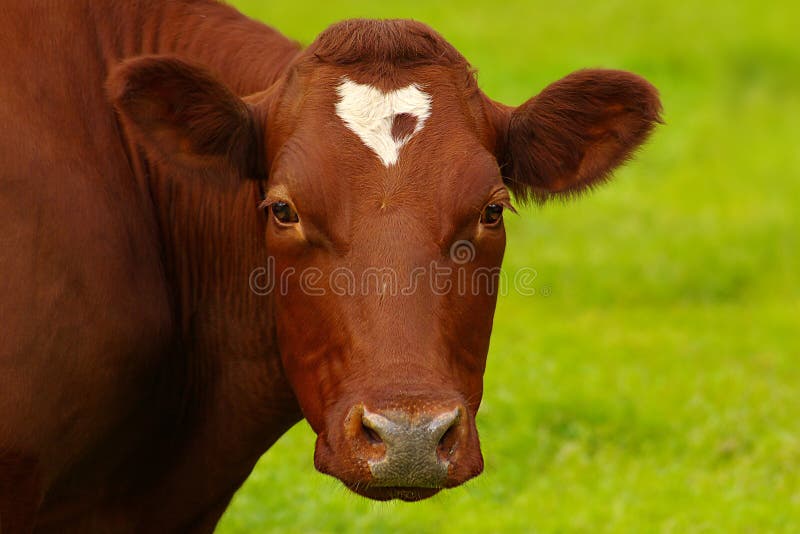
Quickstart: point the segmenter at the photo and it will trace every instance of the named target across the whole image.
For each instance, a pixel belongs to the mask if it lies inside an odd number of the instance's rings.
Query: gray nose
[[[374,413],[364,408],[362,418],[362,424],[372,441],[385,444],[385,453],[382,458],[368,460],[369,467],[373,477],[372,485],[387,487],[441,487],[447,477],[450,461],[459,437],[457,430],[463,414],[463,408],[458,407],[449,411],[433,413],[420,413],[411,415],[402,411],[387,411],[380,413]]]

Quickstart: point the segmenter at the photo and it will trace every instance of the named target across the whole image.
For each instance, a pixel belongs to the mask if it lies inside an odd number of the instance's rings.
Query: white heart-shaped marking
[[[340,98],[336,105],[336,112],[348,128],[356,134],[366,146],[373,150],[387,167],[396,163],[401,149],[411,138],[423,128],[431,109],[431,97],[415,84],[386,93],[370,85],[357,84],[345,76],[336,90]],[[392,136],[392,129],[395,117],[402,114],[407,114],[416,118],[416,124],[412,132],[398,139]]]

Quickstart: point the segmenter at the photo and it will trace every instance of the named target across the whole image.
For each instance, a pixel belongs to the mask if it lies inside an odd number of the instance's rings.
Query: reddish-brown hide
[[[290,425],[305,416],[318,436],[315,465],[367,497],[416,500],[479,474],[482,462],[475,423],[496,296],[490,284],[457,292],[457,277],[496,272],[506,244],[499,209],[510,206],[508,192],[540,200],[593,187],[642,143],[658,120],[659,102],[652,85],[627,72],[593,70],[574,73],[516,109],[490,101],[478,88],[466,60],[430,28],[410,21],[348,21],[329,28],[305,51],[276,32],[210,0],[145,0],[130,2],[69,1],[0,3],[0,229],[0,318],[0,528],[3,532],[210,531],[258,458]],[[344,77],[386,92],[415,84],[431,96],[431,115],[416,134],[417,117],[398,115],[391,124],[394,139],[410,138],[395,165],[384,165],[336,115],[337,89]],[[281,281],[265,295],[252,285],[259,268]],[[351,292],[324,285],[342,273],[358,282]],[[427,283],[430,270],[443,275],[444,286]]]

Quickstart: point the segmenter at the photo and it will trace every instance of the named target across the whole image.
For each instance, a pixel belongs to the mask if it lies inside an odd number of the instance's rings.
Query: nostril
[[[387,439],[391,437],[393,429],[393,425],[390,420],[380,414],[374,413],[364,409],[361,419],[361,424],[362,432],[368,442],[374,445],[384,444]]]
[[[450,458],[454,454],[458,440],[457,422],[455,422],[442,436],[437,446],[438,455],[441,459],[446,460]]]
[[[377,445],[383,443],[383,441],[377,432],[368,426],[362,423],[362,431],[368,442],[374,445]]]

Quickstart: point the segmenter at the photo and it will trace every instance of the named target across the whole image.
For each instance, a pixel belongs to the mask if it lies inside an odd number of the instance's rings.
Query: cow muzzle
[[[431,496],[444,488],[456,486],[479,473],[483,465],[474,424],[465,407],[459,404],[454,406],[409,410],[394,408],[382,410],[370,409],[358,403],[349,410],[344,420],[343,436],[350,466],[346,471],[360,475],[343,477],[337,473],[338,469],[326,461],[317,463],[320,470],[338,477],[352,490],[366,497],[379,500],[398,498],[409,501],[418,500]],[[338,451],[336,464],[340,464],[344,451],[338,446]]]
[[[401,487],[442,488],[446,480],[451,457],[454,453],[458,438],[459,423],[463,415],[463,409],[459,407],[442,413],[424,413],[411,416],[401,411],[387,411],[383,413],[374,413],[364,408],[361,417],[364,432],[371,444],[380,448],[384,454],[368,459],[369,468],[373,478],[371,485],[377,487]]]

